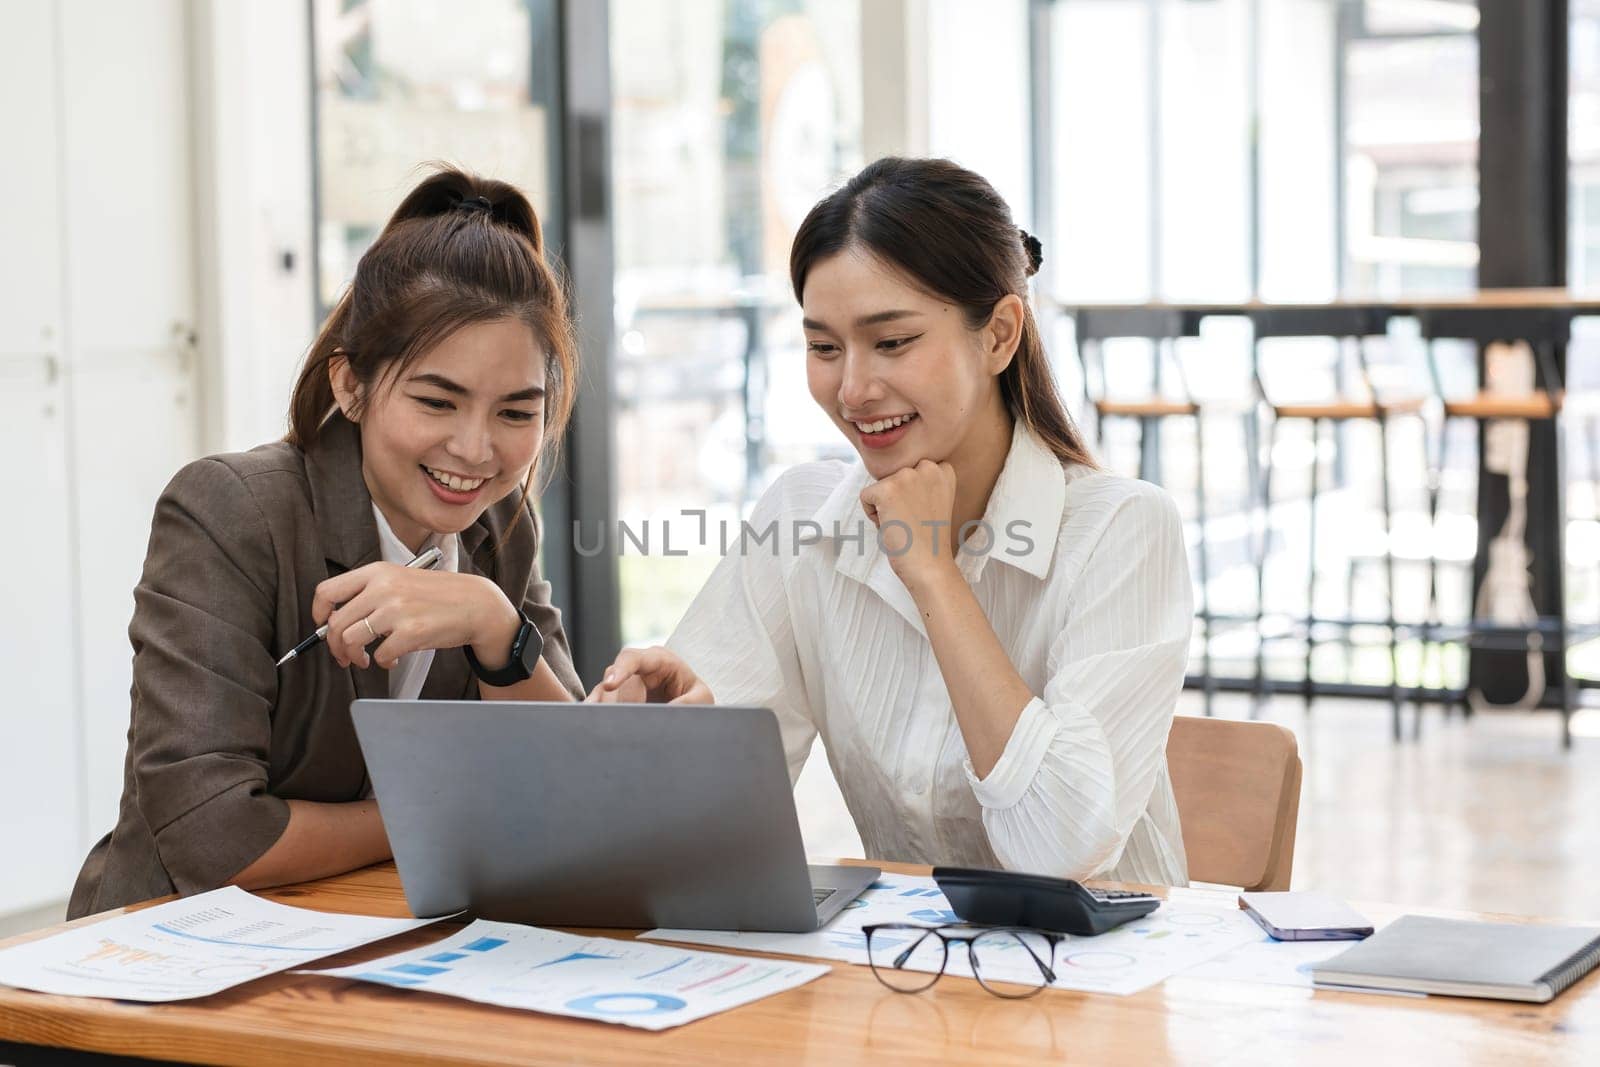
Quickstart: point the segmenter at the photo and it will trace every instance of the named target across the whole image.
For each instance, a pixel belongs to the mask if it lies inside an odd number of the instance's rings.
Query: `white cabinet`
[[[0,137],[4,138],[5,165],[0,166],[0,353],[38,352],[44,347],[58,344],[61,325],[61,245],[59,187],[59,114],[53,89],[57,77],[53,18],[50,6],[25,0],[0,0]]]
[[[64,383],[61,230],[59,179],[60,119],[53,90],[57,77],[54,16],[49,6],[18,0],[0,0],[0,98],[8,163],[0,169],[0,403],[0,453],[12,462],[3,512],[14,559],[0,570],[0,666],[6,685],[0,703],[0,909],[0,913],[37,905],[58,897],[80,860],[83,834],[81,740],[77,694],[74,565]]]
[[[108,4],[95,0],[62,0],[60,13],[65,271],[70,347],[71,438],[77,530],[87,832],[96,839],[115,824],[130,708],[131,654],[127,633],[156,497],[175,471],[198,451],[190,353],[195,314],[194,213],[184,6],[180,0],[142,0],[135,4]]]
[[[63,428],[62,384],[42,354],[0,353],[0,388],[7,414],[0,421],[0,453],[15,458],[8,487],[7,524],[27,531],[14,545],[18,555],[0,570],[0,667],[4,670],[5,694],[0,710],[0,829],[0,913],[35,906],[60,897],[83,859],[82,772],[75,662],[72,543],[68,510],[69,484]]]
[[[130,658],[127,630],[155,497],[174,471],[197,452],[192,333],[196,314],[186,8],[184,0],[141,0],[136,5],[80,0],[0,0],[0,133],[8,159],[0,175],[0,452],[10,460],[3,520],[12,540],[13,564],[0,569],[0,798],[0,914],[65,898],[88,846],[115,823],[129,712]]]
[[[83,646],[81,691],[83,702],[86,817],[92,840],[110,830],[116,820],[130,711],[131,661],[128,626],[133,610],[133,591],[141,574],[155,500],[180,465],[197,453],[187,374],[169,352],[128,352],[117,363],[75,375],[73,438],[78,459],[74,488],[80,535],[79,629]],[[92,466],[85,460],[96,453],[102,458]]]
[[[136,3],[105,3],[100,0],[60,0],[61,96],[67,299],[77,359],[88,366],[113,361],[123,352],[166,347],[175,321],[194,323],[192,167],[189,146],[186,38],[181,0],[140,0]],[[156,414],[142,411],[131,422],[142,424]]]

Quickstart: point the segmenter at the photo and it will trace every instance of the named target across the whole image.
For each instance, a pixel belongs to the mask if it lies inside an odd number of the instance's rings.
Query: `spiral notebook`
[[[1322,985],[1535,1002],[1549,1001],[1600,963],[1600,928],[1481,922],[1405,915],[1352,948],[1311,968],[1315,982]]]

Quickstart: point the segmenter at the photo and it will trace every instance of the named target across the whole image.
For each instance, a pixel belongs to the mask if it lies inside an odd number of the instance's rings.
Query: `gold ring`
[[[362,621],[368,630],[372,640],[376,640],[378,636],[371,625],[370,618],[363,618]]]

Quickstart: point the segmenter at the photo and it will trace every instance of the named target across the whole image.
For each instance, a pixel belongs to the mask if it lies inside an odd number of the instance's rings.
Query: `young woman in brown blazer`
[[[130,632],[134,652],[131,720],[119,820],[87,857],[68,911],[77,916],[169,893],[191,894],[230,883],[253,888],[326,876],[388,858],[390,849],[351,724],[349,705],[358,697],[572,700],[583,696],[560,623],[537,565],[537,526],[529,503],[541,456],[548,461],[572,407],[577,357],[561,284],[546,261],[539,223],[525,196],[509,185],[446,168],[425,179],[397,209],[314,343],[292,398],[287,439],[245,453],[208,457],[182,468],[158,500]],[[281,657],[324,621],[330,624],[327,643],[277,668]],[[406,569],[403,562],[436,544],[444,557],[433,570]],[[542,657],[512,656],[530,644],[530,626],[543,637]]]

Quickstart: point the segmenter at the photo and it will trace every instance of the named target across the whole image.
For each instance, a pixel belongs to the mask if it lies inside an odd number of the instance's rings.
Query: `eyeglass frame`
[[[974,977],[985,991],[1003,999],[1025,999],[1033,997],[1056,981],[1055,959],[1058,946],[1068,939],[1066,935],[1034,928],[1015,926],[976,926],[966,923],[954,923],[931,926],[901,922],[865,924],[862,929],[870,969],[881,984],[897,993],[916,994],[932,988],[944,974],[948,966],[951,943],[966,944]],[[1026,940],[1018,937],[1019,942],[1039,967],[1046,982],[1020,995],[1002,993],[991,987],[984,981],[977,963],[974,944],[981,937],[996,933],[1030,934],[1044,938],[1050,946],[1050,957],[1048,963],[1040,959]],[[941,966],[925,986],[915,989],[901,989],[890,983],[881,975],[872,955],[871,942],[874,932],[887,929],[902,930],[920,930],[938,937],[941,944]],[[902,962],[923,940],[919,938],[896,959]],[[973,930],[969,936],[951,934],[951,930]]]

